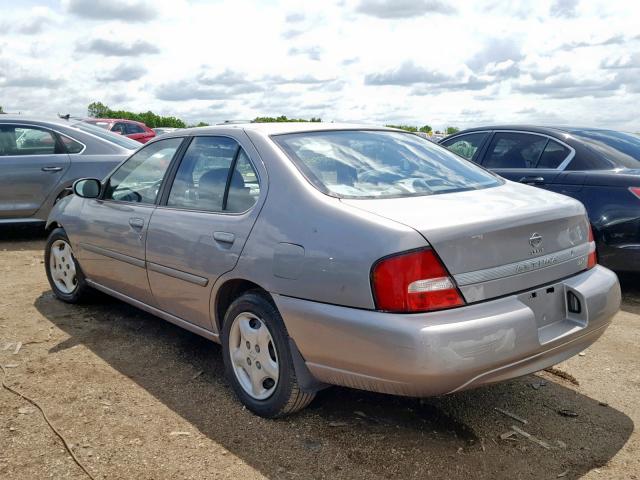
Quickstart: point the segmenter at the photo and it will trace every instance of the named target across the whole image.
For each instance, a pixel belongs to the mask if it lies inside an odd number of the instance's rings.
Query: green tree
[[[261,117],[256,117],[250,122],[255,123],[268,123],[289,122],[322,122],[321,118],[312,117],[310,120],[298,118],[289,118],[285,115],[281,115],[277,117],[267,117],[269,116]]]
[[[89,117],[98,118],[106,118],[109,110],[107,106],[100,102],[94,102],[88,105],[87,112]]]
[[[384,126],[386,126],[386,127],[404,130],[406,131],[415,133],[418,132],[418,128],[414,126],[404,125],[395,125],[389,124]]]
[[[428,125],[425,125],[419,128],[419,130],[420,132],[428,134],[432,132],[432,127]]]
[[[447,135],[451,135],[456,133],[460,131],[460,129],[456,127],[450,126],[446,128],[446,133]]]

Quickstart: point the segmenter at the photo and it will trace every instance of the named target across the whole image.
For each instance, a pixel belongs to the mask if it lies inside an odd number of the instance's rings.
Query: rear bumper
[[[391,314],[330,305],[277,295],[274,298],[291,336],[301,353],[311,374],[320,382],[386,393],[413,396],[427,396],[448,393],[508,379],[538,371],[573,356],[593,343],[605,330],[620,304],[620,289],[616,275],[605,268],[598,266],[553,285],[564,292],[571,291],[580,299],[582,308],[579,314],[558,311],[557,318],[536,318],[536,312],[528,305],[530,293],[526,292],[447,311],[422,314]]]

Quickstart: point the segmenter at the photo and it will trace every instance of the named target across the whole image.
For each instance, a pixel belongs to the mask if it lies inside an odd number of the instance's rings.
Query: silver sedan
[[[18,223],[45,222],[52,206],[63,196],[69,193],[73,182],[81,177],[103,178],[141,145],[137,142],[86,124],[78,120],[33,118],[20,116],[0,115],[0,223]]]
[[[59,299],[74,303],[99,290],[221,344],[226,372],[239,399],[256,414],[275,418],[305,407],[319,390],[333,384],[400,395],[423,396],[449,393],[536,372],[578,353],[601,335],[620,306],[620,288],[615,274],[597,264],[594,242],[583,205],[571,198],[505,180],[419,136],[391,129],[332,124],[280,124],[229,125],[183,130],[156,139],[137,151],[105,180],[85,179],[74,184],[75,194],[57,203],[49,217],[45,264],[52,290]]]

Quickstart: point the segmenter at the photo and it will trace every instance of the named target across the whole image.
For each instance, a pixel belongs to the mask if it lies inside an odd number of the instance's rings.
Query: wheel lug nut
[[[247,363],[250,367],[251,364],[251,360],[248,356],[247,358]]]
[[[259,345],[256,345],[255,347],[255,351],[258,353],[260,353],[260,349]]]
[[[248,341],[246,341],[246,348],[249,349],[250,349],[250,342]]]
[[[261,365],[259,361],[256,361],[255,367],[256,365],[257,369],[261,369]]]

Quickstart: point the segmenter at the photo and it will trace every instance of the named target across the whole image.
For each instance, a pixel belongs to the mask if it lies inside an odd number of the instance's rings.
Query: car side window
[[[479,132],[459,136],[442,143],[448,149],[468,160],[472,160],[474,156],[488,135],[488,132]]]
[[[65,148],[67,153],[71,154],[75,154],[79,153],[84,149],[84,145],[64,135],[59,135],[60,138]]]
[[[570,150],[563,145],[553,140],[549,140],[537,164],[537,168],[555,169],[570,155]]]
[[[121,122],[118,122],[114,124],[111,130],[112,131],[118,133],[122,135],[126,135],[126,126],[125,124]]]
[[[49,155],[58,153],[62,153],[57,144],[55,135],[50,131],[38,128],[7,125],[2,125],[0,128],[0,156],[4,156]]]
[[[183,138],[172,138],[152,143],[138,151],[120,166],[108,181],[103,199],[109,200],[151,204],[155,203],[161,183],[171,161],[182,142]]]
[[[136,124],[132,123],[127,123],[125,124],[126,128],[126,134],[132,134],[145,133],[144,129],[140,126]]]
[[[535,168],[536,165],[548,141],[547,137],[525,133],[505,132],[498,132],[494,136],[489,147],[484,161],[483,166],[489,168],[501,168],[520,169]]]
[[[179,167],[167,201],[167,206],[179,208],[217,212],[242,213],[252,207],[255,203],[259,194],[259,185],[256,173],[246,154],[235,140],[225,137],[203,137],[194,138],[186,152]]]

